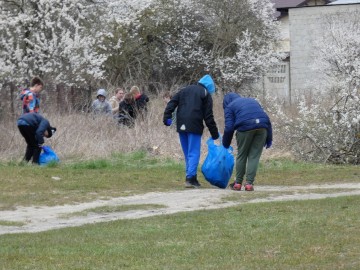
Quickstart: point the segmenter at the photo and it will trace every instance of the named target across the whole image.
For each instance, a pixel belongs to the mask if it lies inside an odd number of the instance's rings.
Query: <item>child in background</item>
[[[126,93],[123,100],[120,102],[119,107],[119,124],[124,125],[129,127],[133,127],[136,116],[135,99],[132,93]]]
[[[143,117],[144,117],[147,111],[147,104],[149,101],[149,99],[147,95],[141,93],[139,87],[137,86],[132,86],[130,90],[130,93],[134,96],[135,100],[136,113],[139,114]]]
[[[112,108],[112,111],[113,115],[117,115],[119,112],[119,103],[123,100],[124,96],[124,89],[122,88],[117,88],[115,91],[115,95],[110,98],[109,101],[110,104]]]
[[[22,106],[22,114],[34,112],[37,113],[39,112],[40,104],[40,102],[39,95],[43,88],[43,81],[38,77],[34,77],[31,81],[30,88],[28,89],[23,90],[20,97],[23,103]]]
[[[94,100],[91,106],[91,110],[94,114],[98,115],[103,114],[108,115],[112,115],[112,109],[110,104],[106,99],[107,93],[104,89],[100,89],[97,91],[97,95],[96,100]]]

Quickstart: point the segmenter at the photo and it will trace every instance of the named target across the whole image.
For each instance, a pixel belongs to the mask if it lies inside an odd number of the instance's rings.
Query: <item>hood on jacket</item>
[[[224,96],[223,105],[224,110],[228,105],[229,104],[234,100],[238,98],[242,98],[241,97],[239,94],[235,93],[229,93]]]
[[[211,95],[212,94],[215,92],[215,84],[211,76],[207,74],[208,75],[203,76],[198,82],[198,83],[203,85]]]
[[[97,92],[97,97],[100,95],[106,97],[107,95],[107,93],[105,89],[99,89]]]

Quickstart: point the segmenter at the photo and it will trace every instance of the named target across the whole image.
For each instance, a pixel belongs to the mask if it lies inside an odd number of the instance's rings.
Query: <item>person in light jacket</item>
[[[272,127],[271,122],[267,114],[256,100],[252,98],[244,98],[236,93],[229,93],[224,96],[223,105],[225,121],[225,125],[223,139],[223,146],[228,149],[232,140],[233,134],[236,130],[237,151],[236,164],[236,178],[234,182],[230,184],[230,188],[234,190],[240,191],[242,187],[245,175],[246,176],[245,185],[245,191],[253,191],[254,189],[253,185],[257,171],[260,158],[262,153],[263,147],[270,148],[272,144]]]
[[[106,99],[107,93],[105,90],[106,89],[99,89],[97,92],[96,100],[94,100],[91,106],[91,111],[96,115],[112,115],[112,108],[110,104]]]
[[[112,112],[115,117],[119,112],[119,105],[122,100],[123,100],[125,93],[123,88],[117,88],[115,91],[115,95],[110,98],[109,101],[110,104],[112,108]]]

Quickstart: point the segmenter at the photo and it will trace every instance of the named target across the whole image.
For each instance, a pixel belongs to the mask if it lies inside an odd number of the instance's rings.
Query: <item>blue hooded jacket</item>
[[[239,95],[235,93],[229,93],[225,95],[223,103],[225,122],[225,126],[223,138],[223,144],[226,149],[230,146],[234,131],[246,131],[263,128],[267,129],[267,135],[266,142],[267,144],[272,142],[272,127],[271,122],[268,116],[259,103],[255,99],[251,98],[244,98]]]
[[[215,91],[215,84],[211,76],[207,74],[208,75],[203,76],[198,82],[200,84],[204,86],[210,94],[213,94]]]

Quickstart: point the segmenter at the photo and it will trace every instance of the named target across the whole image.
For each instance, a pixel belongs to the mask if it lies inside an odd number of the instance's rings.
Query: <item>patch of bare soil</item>
[[[222,208],[247,203],[304,200],[319,199],[333,197],[356,195],[360,195],[360,183],[344,183],[340,184],[335,184],[315,185],[286,187],[280,186],[256,186],[251,198],[246,200],[227,200],[226,198],[235,195],[241,197],[245,193],[226,189],[188,189],[183,191],[160,193],[150,193],[126,197],[113,198],[109,200],[101,200],[73,205],[65,205],[49,207],[20,207],[13,211],[0,211],[0,222],[18,223],[25,224],[21,226],[0,226],[0,235],[4,234],[30,232],[38,232],[61,228],[79,226],[86,224],[111,221],[123,219],[135,219],[158,215],[163,215],[181,212]],[[150,204],[164,205],[164,208],[145,209],[143,210],[139,209],[120,212],[102,213],[91,213],[87,215],[72,215],[70,214],[103,206],[139,205]]]

